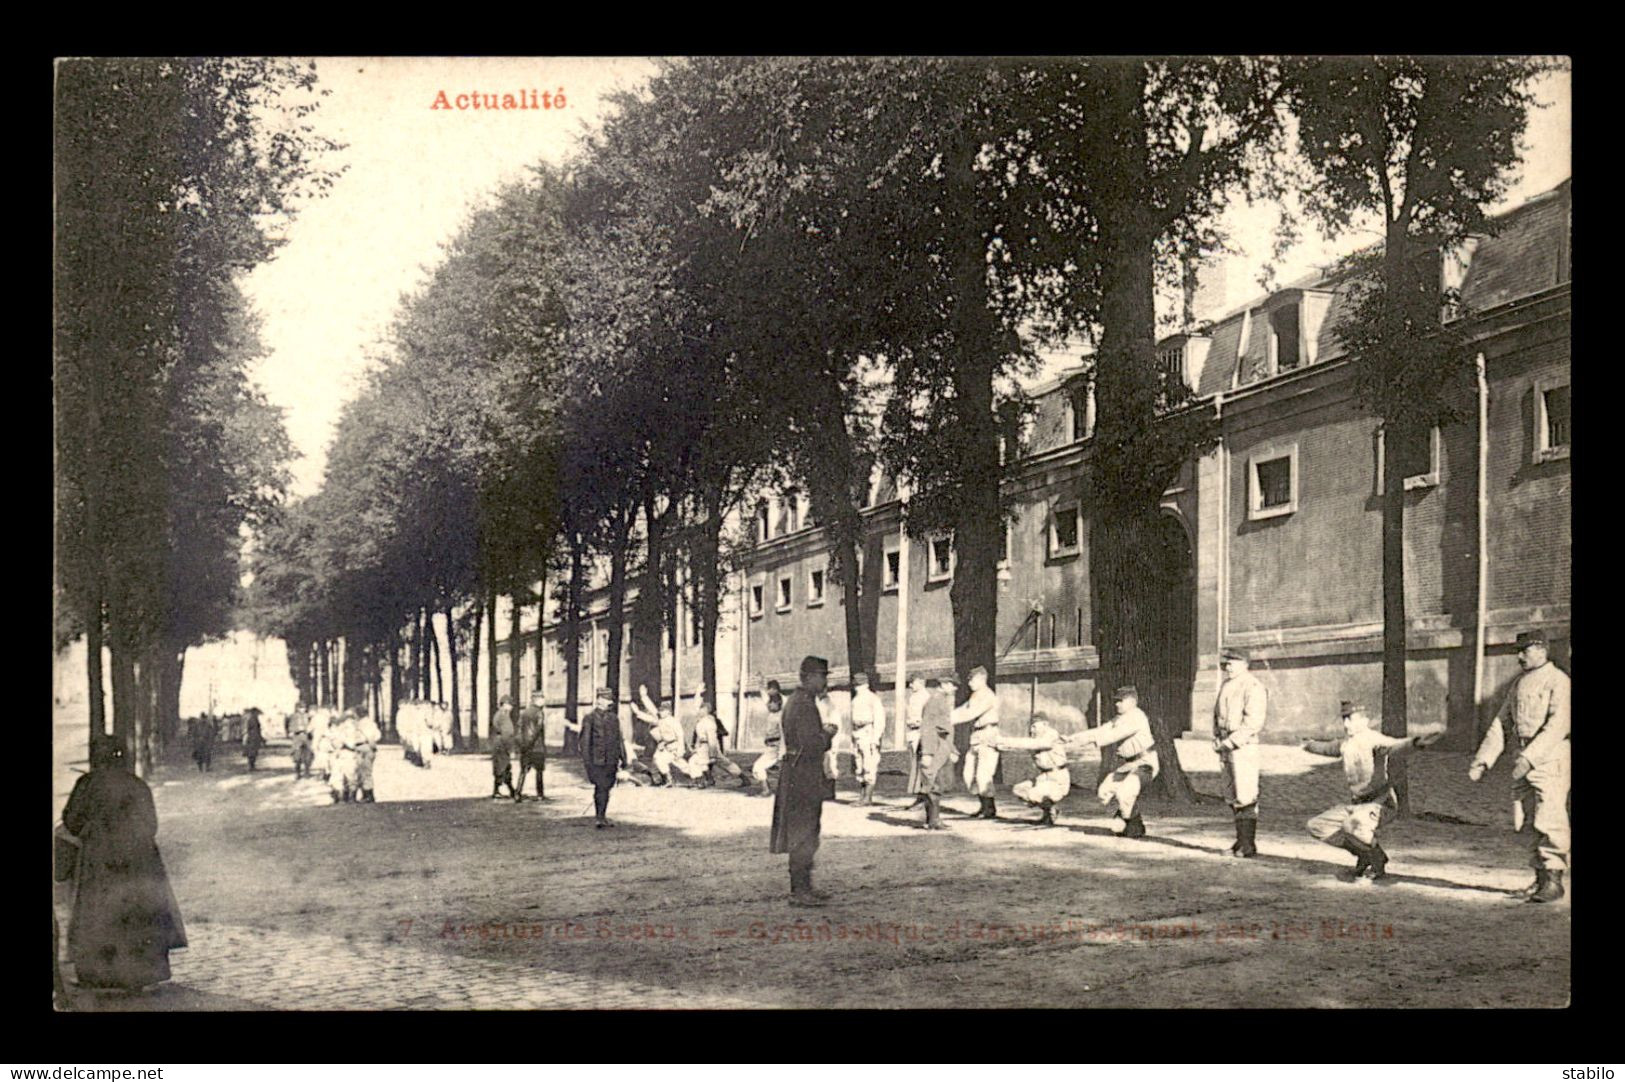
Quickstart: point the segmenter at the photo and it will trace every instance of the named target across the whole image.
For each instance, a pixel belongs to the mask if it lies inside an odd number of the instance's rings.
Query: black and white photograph
[[[1513,55],[789,56],[677,57],[60,57],[53,62],[53,1001],[56,1013],[1113,1008],[1564,1008],[1573,1003],[1571,878],[1571,59]]]

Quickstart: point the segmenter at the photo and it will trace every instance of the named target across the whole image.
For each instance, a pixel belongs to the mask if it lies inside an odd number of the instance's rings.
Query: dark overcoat
[[[188,945],[183,923],[156,844],[157,816],[149,786],[123,769],[101,766],[78,780],[63,812],[63,824],[81,843],[68,945],[81,986],[136,989],[170,979],[168,951]]]
[[[953,777],[952,760],[957,756],[951,714],[952,704],[946,695],[932,694],[923,708],[919,742],[911,769],[908,792],[919,794],[939,794],[945,791],[947,781]],[[933,764],[928,772],[922,766],[922,761],[929,756]]]
[[[770,852],[787,853],[796,848],[817,847],[820,838],[822,806],[827,794],[827,784],[823,768],[823,756],[831,744],[831,736],[823,729],[823,717],[813,696],[804,689],[797,689],[787,700],[782,715],[784,750],[780,766],[780,780],[775,796]]]
[[[588,778],[595,786],[611,787],[615,784],[617,769],[626,763],[626,758],[619,719],[615,712],[595,709],[582,719],[581,740],[582,757]]]

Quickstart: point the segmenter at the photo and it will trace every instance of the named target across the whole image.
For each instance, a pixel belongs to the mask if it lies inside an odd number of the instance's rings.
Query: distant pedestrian
[[[807,656],[800,665],[800,688],[788,698],[784,712],[785,755],[774,806],[770,851],[789,855],[792,906],[821,906],[829,896],[811,885],[814,860],[820,842],[822,807],[828,790],[822,760],[837,727],[825,717],[817,702],[827,683],[828,663],[824,658]]]
[[[310,777],[314,758],[311,736],[308,730],[300,729],[294,732],[291,738],[292,746],[291,752],[296,780]]]
[[[90,771],[76,782],[63,813],[63,825],[81,844],[68,940],[78,986],[99,989],[135,991],[170,979],[169,951],[187,946],[184,926],[156,842],[158,820],[150,788],[127,770],[118,740],[100,735],[92,742]]]
[[[522,802],[526,778],[534,769],[537,801],[545,800],[544,773],[546,761],[545,722],[542,692],[533,693],[531,704],[520,710],[516,738],[516,750],[519,763],[518,781],[514,789],[515,802]],[[567,726],[566,735],[570,732]]]
[[[213,753],[218,734],[217,721],[210,715],[206,714],[194,720],[192,726],[193,757],[199,771],[203,772],[211,770]]]
[[[1570,784],[1570,677],[1549,660],[1547,638],[1542,631],[1521,632],[1516,641],[1522,674],[1514,681],[1472,760],[1468,777],[1479,782],[1509,744],[1518,750],[1512,773],[1516,829],[1521,830],[1526,822],[1532,827],[1532,860],[1537,878],[1519,894],[1533,902],[1552,902],[1563,898],[1570,843],[1570,826],[1567,806]]]
[[[617,780],[617,772],[626,765],[627,757],[621,733],[620,720],[614,709],[614,694],[607,688],[599,688],[595,697],[595,709],[581,721],[581,741],[582,757],[588,779],[594,787],[594,805],[597,829],[603,829],[615,825],[606,818],[609,795]]]
[[[329,784],[332,803],[352,802],[357,794],[357,749],[362,742],[359,727],[351,713],[347,710],[328,731],[326,738],[330,744],[329,763]]]
[[[264,745],[260,714],[257,708],[250,710],[245,721],[245,732],[243,742],[243,748],[249,771],[255,770],[257,758],[261,749]]]
[[[1355,880],[1369,883],[1384,877],[1388,858],[1377,837],[1378,830],[1395,816],[1399,803],[1386,774],[1387,757],[1437,742],[1442,733],[1411,737],[1388,737],[1373,729],[1363,705],[1345,700],[1341,705],[1344,740],[1304,740],[1300,746],[1314,754],[1341,757],[1351,795],[1350,801],[1333,807],[1308,821],[1307,829],[1314,838],[1356,855]]]
[[[1258,814],[1260,754],[1257,741],[1266,721],[1268,695],[1262,683],[1248,671],[1249,659],[1240,649],[1228,648],[1220,654],[1224,676],[1214,706],[1214,748],[1219,754],[1225,798],[1233,810],[1236,838],[1229,854],[1241,858],[1255,858]]]

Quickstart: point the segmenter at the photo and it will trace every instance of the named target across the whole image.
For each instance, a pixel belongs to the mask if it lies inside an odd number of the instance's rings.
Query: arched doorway
[[[1148,527],[1142,566],[1146,577],[1141,593],[1143,628],[1146,639],[1146,671],[1140,679],[1142,707],[1152,716],[1162,718],[1173,735],[1191,728],[1191,698],[1195,676],[1196,584],[1191,540],[1182,522],[1170,512],[1158,515]]]

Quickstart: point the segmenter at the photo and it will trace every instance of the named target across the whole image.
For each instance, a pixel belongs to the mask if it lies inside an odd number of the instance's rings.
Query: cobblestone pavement
[[[1417,817],[1389,828],[1392,882],[1374,889],[1340,879],[1348,857],[1307,837],[1303,821],[1342,797],[1340,764],[1290,747],[1265,747],[1260,860],[1228,861],[1229,811],[1217,802],[1144,806],[1151,837],[1139,843],[1110,835],[1085,762],[1055,831],[1030,827],[1031,811],[1001,795],[999,822],[950,817],[951,832],[921,833],[896,773],[882,777],[880,806],[855,807],[849,787],[825,811],[817,882],[835,896],[823,911],[788,908],[783,858],[766,853],[771,801],[725,786],[707,790],[616,787],[610,811],[618,829],[593,830],[589,792],[575,763],[549,761],[546,802],[491,801],[488,760],[477,754],[434,757],[431,769],[410,767],[391,746],[378,759],[377,804],[333,806],[319,781],[293,781],[285,747],[273,746],[254,775],[227,749],[208,775],[173,763],[154,779],[164,857],[186,920],[190,947],[172,954],[173,980],[146,994],[118,999],[76,994],[76,1010],[134,1010],[906,1006],[1558,1006],[1569,997],[1569,908],[1519,905],[1505,894],[1528,879],[1526,841],[1508,830],[1506,764],[1479,786],[1465,782],[1466,755],[1428,751],[1413,761]],[[1180,755],[1198,791],[1217,793],[1216,757],[1204,742],[1180,741]],[[962,793],[945,802],[964,816],[976,803]],[[68,897],[58,888],[59,917],[66,928]]]

